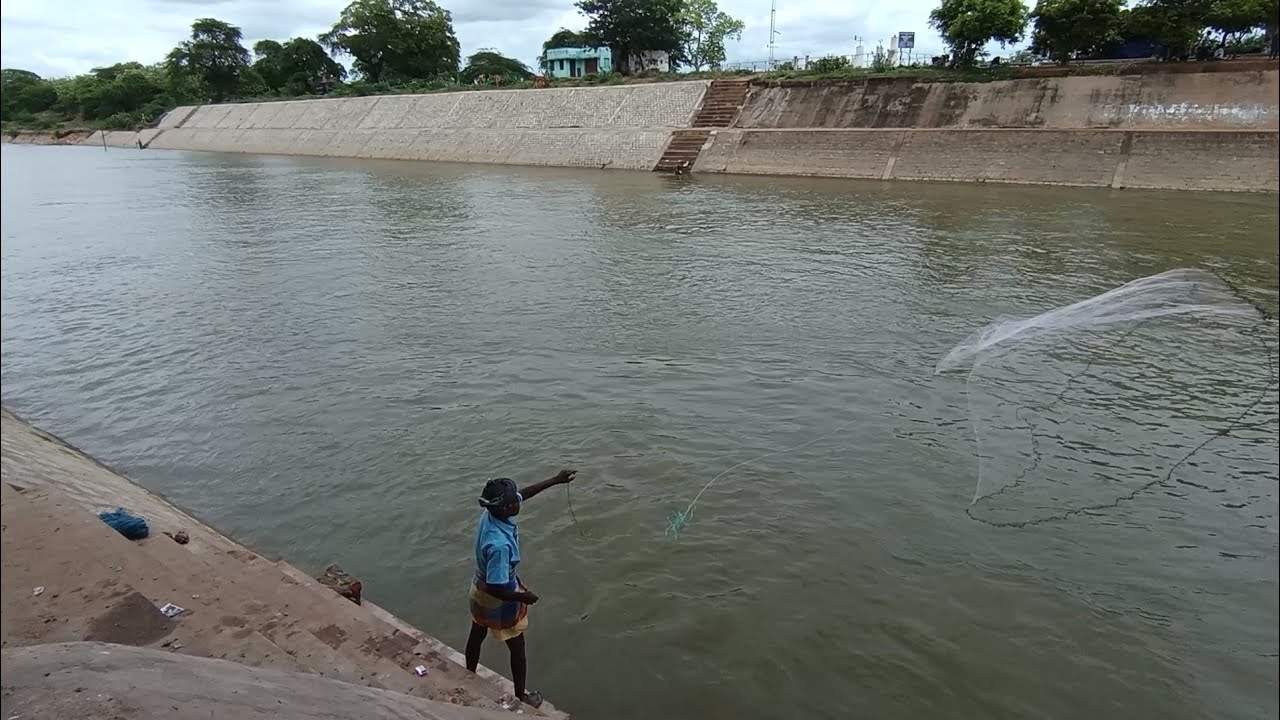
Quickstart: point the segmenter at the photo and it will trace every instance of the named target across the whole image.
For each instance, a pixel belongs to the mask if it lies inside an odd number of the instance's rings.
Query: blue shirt
[[[515,570],[520,561],[518,531],[514,519],[500,520],[492,516],[490,512],[484,509],[479,522],[475,550],[477,569],[477,577],[486,584],[503,586],[513,590],[518,589]]]

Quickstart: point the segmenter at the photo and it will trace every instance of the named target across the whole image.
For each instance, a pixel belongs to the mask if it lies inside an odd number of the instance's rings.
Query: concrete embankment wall
[[[925,83],[906,78],[881,78],[834,84],[780,85],[754,88],[735,126],[746,129],[813,128],[973,128],[1245,130],[1280,129],[1280,70],[1231,73],[1154,73],[1118,76],[1072,76],[970,83]]]
[[[694,172],[825,176],[850,178],[1022,183],[1147,188],[1276,192],[1278,183],[1277,162],[1280,152],[1276,131],[1213,131],[1201,132],[1155,131],[990,129],[982,130],[734,130],[719,131],[699,158]]]
[[[694,167],[695,172],[829,176],[855,178],[939,180],[1207,190],[1276,191],[1278,183],[1280,108],[1280,73],[1274,70],[1233,73],[1153,73],[1133,76],[1040,78],[983,83],[923,83],[901,79],[754,88],[733,128],[715,131]]]
[[[1277,192],[1280,187],[1280,73],[1275,63],[1159,64],[1129,75],[1033,77],[989,82],[925,82],[903,77],[847,81],[791,81],[753,86],[731,125],[714,129],[692,168],[694,172],[825,176],[847,178],[940,180],[1150,188]],[[167,114],[153,131],[93,133],[84,143],[171,149],[636,169],[652,170],[676,129],[690,128],[708,92],[705,81],[601,87],[470,92],[181,107]]]
[[[6,648],[62,641],[97,640],[143,646],[170,653],[229,658],[252,667],[316,673],[340,680],[476,708],[499,709],[501,698],[512,691],[511,683],[483,665],[469,673],[460,654],[368,600],[378,590],[366,586],[362,603],[357,606],[285,561],[273,561],[239,544],[49,433],[40,431],[5,408],[0,408],[0,502],[5,530],[0,547],[5,581],[0,588],[0,640]],[[96,517],[100,509],[122,507],[146,520],[151,536],[143,540],[126,540]],[[172,624],[157,618],[156,608],[173,601],[186,609]],[[526,709],[526,716],[565,718],[546,702],[537,712]],[[21,717],[75,717],[76,713],[50,714],[32,710]],[[381,717],[375,712],[353,714],[335,711],[330,717]],[[413,671],[418,663],[431,668],[424,678]],[[227,708],[216,717],[244,717]],[[5,655],[5,679],[8,692],[9,655]],[[173,542],[179,530],[187,536],[185,541]],[[31,587],[47,588],[34,598]],[[135,717],[126,711],[109,716]]]
[[[162,120],[152,148],[518,164],[651,169],[664,149],[672,129],[689,126],[707,88],[706,81],[587,88],[465,92],[410,96],[386,96],[300,101],[214,105],[176,109]]]

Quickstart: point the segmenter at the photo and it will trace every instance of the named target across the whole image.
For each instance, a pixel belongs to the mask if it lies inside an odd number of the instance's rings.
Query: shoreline
[[[942,81],[900,76],[847,79],[714,79],[569,88],[490,90],[196,105],[174,108],[153,128],[137,131],[98,131],[88,135],[19,134],[12,142],[275,155],[408,160],[691,173],[1210,191],[1280,193],[1280,72],[1274,62],[1250,61],[1206,66],[1117,68],[1117,74],[1036,73],[1004,79]]]
[[[474,676],[465,670],[461,653],[367,600],[357,606],[292,565],[257,554],[57,436],[38,428],[4,406],[0,411],[0,450],[6,522],[4,537],[4,647],[13,648],[68,641],[103,640],[94,631],[125,602],[140,595],[158,608],[166,599],[187,609],[166,633],[135,636],[122,643],[206,657],[239,658],[244,664],[305,672],[463,706],[498,709],[512,690],[509,680],[483,665]],[[143,517],[151,529],[148,539],[131,543],[118,536],[95,516],[100,509],[117,507]],[[524,707],[525,714],[558,718],[568,717],[546,702],[536,711]],[[181,530],[190,537],[181,546],[164,534]],[[21,578],[29,573],[42,591],[36,594]],[[90,587],[105,566],[119,569]],[[414,675],[415,662],[429,667],[425,678]],[[33,522],[29,533],[18,525]],[[41,530],[56,523],[53,533]]]

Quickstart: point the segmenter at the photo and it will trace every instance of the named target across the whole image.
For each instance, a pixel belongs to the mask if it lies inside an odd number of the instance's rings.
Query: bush
[[[125,112],[119,112],[105,118],[100,122],[103,128],[109,130],[128,130],[133,129],[139,124],[139,119],[136,115]]]
[[[1225,52],[1230,56],[1245,54],[1263,53],[1267,52],[1267,39],[1264,33],[1256,33],[1234,38],[1226,44]]]
[[[143,122],[147,124],[152,124],[159,121],[169,110],[177,105],[170,99],[167,97],[155,100],[145,105],[138,113]]]
[[[877,47],[872,56],[870,67],[873,72],[888,72],[894,70],[894,64],[888,58],[887,54],[882,47]]]
[[[807,71],[821,74],[842,72],[850,68],[851,64],[847,57],[841,56],[829,56],[816,59],[809,62],[806,68]]]

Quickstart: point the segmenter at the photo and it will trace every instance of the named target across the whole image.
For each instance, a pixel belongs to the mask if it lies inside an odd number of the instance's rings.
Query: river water
[[[971,717],[1268,718],[1278,713],[1277,471],[1274,322],[1248,344],[1209,323],[1150,324],[1079,377],[1069,408],[1100,400],[1115,408],[1077,428],[1090,442],[1042,436],[1077,462],[1110,469],[1085,484],[1033,472],[1026,494],[991,496],[996,511],[1025,518],[1118,498],[1222,425],[1250,397],[1263,393],[1245,428],[1208,447],[1169,479],[1114,506],[1024,528],[992,528],[967,514],[978,476],[972,416],[1044,401],[1056,377],[1085,358],[1045,347],[984,371],[967,402],[965,375],[933,375],[936,359],[993,316],[1034,314],[1173,267],[1212,267],[1273,314],[1277,303],[1276,197],[764,178],[674,178],[652,174],[134,151],[4,146],[3,164],[3,402],[254,548],[314,570],[334,560],[363,579],[369,597],[457,647],[464,639],[477,493],[487,476],[536,481],[567,465],[581,470],[571,500],[559,488],[531,501],[521,517],[525,581],[544,598],[530,617],[531,684],[580,718]],[[1168,371],[1163,365],[1197,368],[1175,402],[1146,403],[1115,388]],[[711,477],[744,459],[817,439],[810,445],[738,469],[708,489],[677,539],[663,531]],[[984,454],[1026,460],[1027,438],[990,431]],[[505,650],[490,642],[483,661],[505,671]],[[1128,441],[1124,428],[1140,426],[1151,439]]]

